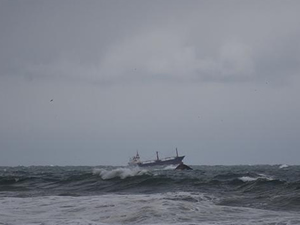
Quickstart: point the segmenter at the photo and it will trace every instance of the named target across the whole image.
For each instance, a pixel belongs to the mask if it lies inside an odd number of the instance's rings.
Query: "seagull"
[[[51,99],[50,102],[53,102],[53,99]]]

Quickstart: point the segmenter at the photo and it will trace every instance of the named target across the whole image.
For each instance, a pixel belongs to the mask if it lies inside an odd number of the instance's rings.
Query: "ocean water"
[[[151,169],[145,169],[121,167],[19,167],[0,167],[0,224],[11,225],[60,225],[71,224],[82,225],[125,224],[172,225],[176,224],[227,225],[287,225],[300,224],[300,166],[274,165],[258,165],[256,166],[192,166],[194,171],[175,171],[173,167]]]

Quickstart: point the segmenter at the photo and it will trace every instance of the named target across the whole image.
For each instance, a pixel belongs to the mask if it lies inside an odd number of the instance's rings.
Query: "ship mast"
[[[159,160],[158,151],[156,151],[157,159],[158,162]]]
[[[176,157],[178,157],[178,151],[176,147]]]

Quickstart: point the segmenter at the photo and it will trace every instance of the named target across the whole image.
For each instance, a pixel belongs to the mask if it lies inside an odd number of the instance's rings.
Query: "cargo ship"
[[[141,161],[140,158],[138,151],[136,155],[137,156],[132,157],[129,162],[128,165],[131,166],[148,167],[155,166],[162,166],[173,165],[177,165],[181,163],[185,156],[180,156],[179,157],[177,147],[176,150],[176,156],[164,158],[160,159],[157,151],[156,154],[156,159],[154,160]]]

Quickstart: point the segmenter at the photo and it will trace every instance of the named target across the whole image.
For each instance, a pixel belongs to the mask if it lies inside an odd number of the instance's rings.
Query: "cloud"
[[[275,80],[279,77],[286,79],[299,70],[298,62],[299,60],[299,53],[284,52],[284,49],[276,54],[272,48],[265,48],[264,53],[250,45],[238,40],[230,40],[219,46],[214,52],[206,52],[206,54],[198,54],[201,49],[197,43],[193,42],[187,42],[187,37],[159,30],[154,31],[144,33],[129,38],[110,46],[101,58],[98,63],[83,63],[68,57],[62,57],[53,62],[48,63],[30,64],[25,67],[21,67],[29,77],[40,77],[56,79],[76,80],[82,82],[102,84],[109,84],[139,82],[221,82],[248,82],[259,81],[266,79],[271,80]],[[284,48],[281,45],[276,48]]]
[[[291,76],[298,74],[300,57],[300,32],[298,24],[298,9],[300,5],[296,3],[283,5],[276,1],[266,10],[266,4],[258,2],[250,4],[241,4],[236,1],[229,3],[212,4],[208,2],[196,3],[189,5],[178,3],[171,5],[167,4],[160,5],[148,3],[147,7],[139,5],[140,11],[133,10],[133,4],[121,4],[124,10],[120,11],[117,4],[111,3],[99,3],[95,2],[91,5],[78,2],[70,7],[65,1],[63,5],[47,3],[39,4],[33,4],[33,8],[21,3],[18,7],[23,7],[26,13],[19,15],[15,9],[10,13],[2,13],[1,29],[6,31],[0,44],[4,51],[0,53],[1,74],[21,76],[31,79],[58,79],[108,85],[120,83],[143,82],[257,82],[268,80],[289,80]],[[44,7],[43,4],[49,4],[53,7]],[[65,9],[72,7],[71,12]],[[40,18],[37,23],[36,17]]]
[[[248,81],[255,70],[250,46],[237,42],[229,42],[219,48],[217,56],[210,56],[202,57],[196,54],[199,50],[197,46],[192,43],[187,43],[184,36],[178,35],[160,30],[153,31],[137,35],[112,46],[97,64],[91,64],[83,63],[66,58],[60,58],[55,61],[48,64],[43,63],[27,65],[25,69],[26,73],[30,77],[40,77],[56,79],[67,79],[81,81],[85,81],[90,83],[107,84],[150,81],[154,82],[158,81],[173,82],[209,82],[238,81]]]
[[[228,79],[235,81],[247,80],[253,74],[255,69],[250,47],[242,43],[236,42],[229,42],[219,48],[217,56],[210,56],[209,53],[204,58],[196,54],[201,50],[193,43],[188,43],[185,36],[170,32],[165,32],[162,30],[154,30],[154,31],[138,35],[123,42],[113,47],[100,63],[100,73],[108,79],[133,80],[141,80],[145,79],[160,80],[192,82],[199,81],[222,81]]]

